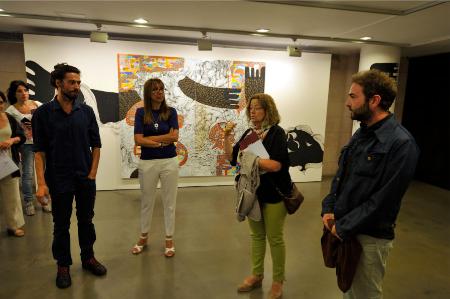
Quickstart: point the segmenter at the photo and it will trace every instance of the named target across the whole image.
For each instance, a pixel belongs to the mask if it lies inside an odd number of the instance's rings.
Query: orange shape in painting
[[[176,150],[179,163],[179,165],[180,167],[184,165],[186,162],[188,158],[188,151],[186,147],[179,141],[176,144]]]
[[[183,126],[184,124],[184,116],[183,116],[179,114],[177,115],[178,121],[178,126],[180,130]]]
[[[138,102],[131,107],[126,114],[126,123],[131,126],[134,126],[136,110],[139,108],[144,107],[144,103],[142,100]]]
[[[209,139],[213,144],[213,149],[217,149],[224,150],[224,129],[227,122],[219,122],[212,127],[209,134]],[[234,135],[231,135],[231,142],[234,143]]]

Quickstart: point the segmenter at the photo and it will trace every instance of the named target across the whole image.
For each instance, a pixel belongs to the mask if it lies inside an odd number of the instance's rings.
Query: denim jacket
[[[402,198],[415,172],[419,151],[414,139],[408,131],[396,121],[392,114],[381,121],[379,125],[374,124],[375,128],[360,127],[352,137],[348,145],[343,148],[339,160],[339,168],[333,180],[330,193],[326,196],[322,203],[322,215],[326,213],[334,213],[336,221],[336,230],[338,235],[344,239],[357,234],[366,234],[378,238],[393,239],[395,223],[400,207]]]

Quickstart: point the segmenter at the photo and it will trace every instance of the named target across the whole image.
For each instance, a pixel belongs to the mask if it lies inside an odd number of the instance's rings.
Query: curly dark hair
[[[25,87],[26,90],[29,90],[29,88],[28,84],[21,80],[13,80],[15,81],[11,81],[9,87],[7,91],[8,103],[9,101],[10,105],[15,105],[13,104],[17,103],[16,92],[20,85],[21,86]]]
[[[379,95],[381,99],[379,106],[384,110],[387,111],[390,107],[396,98],[397,92],[396,82],[386,74],[377,70],[370,70],[356,73],[352,77],[352,82],[362,86],[366,101],[375,95]]]
[[[54,70],[51,72],[50,83],[53,87],[57,88],[56,84],[56,80],[62,80],[65,78],[65,74],[68,73],[73,73],[80,74],[80,70],[77,68],[66,63],[61,63],[54,66]]]

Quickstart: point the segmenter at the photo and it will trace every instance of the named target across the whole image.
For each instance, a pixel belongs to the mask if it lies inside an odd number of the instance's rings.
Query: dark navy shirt
[[[331,192],[324,199],[322,205],[322,214],[329,213],[334,213],[336,221],[336,232],[343,239],[359,234],[364,234],[383,239],[394,239],[394,229],[397,216],[400,209],[401,200],[414,174],[419,154],[419,150],[414,139],[409,132],[396,121],[393,115],[389,115],[384,119],[369,127],[362,124],[360,129],[353,135],[348,145],[343,148],[339,161],[339,168],[331,186]]]
[[[52,101],[44,104],[37,109],[33,115],[32,124],[34,143],[33,148],[34,152],[44,152],[46,159],[45,179],[49,188],[52,193],[58,193],[71,192],[75,191],[75,186],[76,180],[82,179],[86,179],[91,169],[93,148],[101,148],[101,143],[98,126],[93,109],[89,106],[85,104],[75,103],[70,114],[66,114],[55,97]]]
[[[154,136],[163,135],[169,133],[170,129],[178,129],[178,122],[177,113],[174,108],[170,107],[170,114],[169,119],[165,121],[160,119],[159,111],[152,110],[153,122],[149,124],[144,124],[144,114],[145,112],[143,107],[136,109],[135,119],[134,134],[143,134],[144,137],[150,136]],[[155,148],[151,148],[142,146],[140,160],[145,160],[171,158],[177,155],[175,146],[173,143],[167,146]]]

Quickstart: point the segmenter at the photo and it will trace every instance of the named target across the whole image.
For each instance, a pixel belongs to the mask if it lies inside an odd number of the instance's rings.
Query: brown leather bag
[[[304,200],[304,196],[303,195],[298,189],[294,183],[292,183],[291,191],[289,195],[286,195],[281,192],[278,188],[276,188],[279,194],[283,200],[288,214],[292,214],[296,212],[297,211]]]
[[[324,227],[321,242],[323,256],[325,267],[336,268],[337,283],[340,290],[345,293],[350,289],[359,261],[362,250],[362,248],[357,238],[353,236],[346,240],[342,241],[335,237],[328,229]]]

